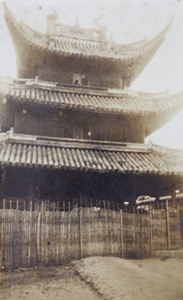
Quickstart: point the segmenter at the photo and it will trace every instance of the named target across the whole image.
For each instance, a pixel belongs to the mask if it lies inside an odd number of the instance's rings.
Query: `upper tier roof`
[[[88,87],[72,85],[62,85],[55,83],[40,81],[37,78],[28,80],[26,79],[20,79],[1,84],[0,91],[2,95],[2,103],[6,104],[7,100],[16,103],[56,108],[81,111],[85,111],[95,113],[120,114],[124,116],[142,117],[143,119],[146,132],[146,136],[159,128],[172,118],[183,106],[183,93],[179,93],[175,95],[171,95],[167,93],[149,93],[137,92],[129,90],[98,89],[93,87]]]
[[[18,167],[38,168],[71,170],[90,171],[104,173],[115,172],[125,174],[138,174],[173,175],[183,175],[183,152],[164,148],[157,146],[151,146],[140,144],[132,144],[90,141],[75,141],[68,139],[50,138],[15,134],[11,131],[0,135],[0,162],[7,166]]]
[[[169,23],[163,31],[159,33],[156,37],[149,41],[145,39],[135,43],[124,45],[117,44],[104,37],[98,38],[94,38],[89,35],[88,39],[85,34],[87,33],[78,35],[77,33],[73,36],[69,34],[59,33],[59,35],[42,34],[35,31],[22,22],[18,22],[11,13],[4,3],[5,11],[5,15],[7,23],[14,40],[24,41],[22,43],[17,43],[16,48],[21,47],[27,44],[30,48],[30,45],[40,50],[66,57],[70,57],[71,56],[79,59],[80,57],[88,59],[100,59],[114,63],[120,63],[119,68],[122,68],[123,76],[129,78],[129,84],[139,75],[154,55],[164,40],[171,23]],[[21,55],[18,59],[21,60]]]

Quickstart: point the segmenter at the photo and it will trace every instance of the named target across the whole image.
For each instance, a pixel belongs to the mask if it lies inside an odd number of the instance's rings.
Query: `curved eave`
[[[172,95],[165,95],[129,92],[122,91],[121,94],[112,94],[106,91],[90,91],[90,89],[83,91],[78,91],[77,88],[66,88],[46,87],[46,82],[39,82],[36,84],[29,85],[7,84],[2,89],[2,103],[7,103],[7,100],[16,103],[28,105],[34,105],[46,107],[80,111],[84,111],[96,113],[118,114],[125,115],[130,115],[136,117],[140,116],[142,118],[146,128],[147,135],[148,135],[168,121],[177,113],[178,113],[183,106],[183,93]]]
[[[157,111],[152,114],[148,116],[145,116],[144,123],[145,121],[145,137],[149,136],[151,134],[162,127],[163,126],[173,119],[174,116],[180,112],[183,108],[183,92],[181,92],[181,93],[173,95],[171,97],[164,106],[164,109],[157,110]]]
[[[171,24],[172,20],[169,23],[164,30],[157,35],[156,37],[149,41],[142,41],[135,43],[127,45],[122,45],[112,44],[109,42],[103,43],[99,41],[96,47],[95,41],[84,41],[76,39],[68,38],[64,38],[64,43],[58,42],[55,38],[54,42],[54,46],[50,46],[50,41],[49,36],[37,32],[30,28],[26,25],[17,21],[12,14],[5,4],[4,4],[6,20],[14,41],[17,35],[17,39],[24,40],[24,44],[31,45],[36,49],[42,51],[55,55],[56,54],[65,57],[71,57],[80,58],[102,60],[113,62],[117,62],[121,65],[118,67],[123,68],[124,75],[128,78],[129,84],[139,75],[154,55],[164,40],[167,32]],[[19,43],[17,43],[16,47],[20,47]],[[21,60],[21,57],[18,58]]]

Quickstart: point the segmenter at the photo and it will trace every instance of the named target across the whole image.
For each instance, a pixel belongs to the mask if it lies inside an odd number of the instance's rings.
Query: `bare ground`
[[[159,258],[140,260],[128,260],[111,257],[91,257],[79,261],[75,261],[67,265],[47,268],[40,267],[27,270],[22,269],[17,271],[0,273],[0,300],[9,299],[17,299],[24,300],[44,299],[91,300],[99,299],[116,300],[155,300],[183,300],[183,259],[174,258],[168,259],[157,259]]]
[[[41,267],[27,270],[25,269],[9,272],[0,273],[0,300],[38,300],[52,299],[71,300],[81,300],[104,299],[78,275],[71,265],[64,265],[66,266],[50,267],[46,268]]]
[[[183,259],[156,259],[134,260],[128,260],[111,257],[92,257],[76,262],[75,266],[80,275],[89,283],[91,283],[94,287],[105,299],[116,300],[124,299],[125,300],[173,300],[183,300]]]

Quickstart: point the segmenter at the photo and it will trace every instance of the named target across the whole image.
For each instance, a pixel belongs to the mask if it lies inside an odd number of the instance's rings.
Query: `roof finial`
[[[100,16],[94,19],[93,20],[94,24],[97,26],[97,30],[94,31],[98,34],[98,37],[104,39],[106,38],[106,35],[107,27],[103,26],[101,26],[98,22],[105,16],[100,14]]]
[[[75,27],[78,28],[80,27],[79,23],[79,19],[77,15],[76,18]]]
[[[96,17],[98,18],[93,19],[94,24],[98,27],[102,26],[101,25],[97,23],[105,16],[100,14],[100,16]]]
[[[56,11],[54,7],[51,7],[52,11],[52,13],[47,16],[47,33],[50,34],[54,34],[55,32],[56,21],[59,19],[59,15]]]

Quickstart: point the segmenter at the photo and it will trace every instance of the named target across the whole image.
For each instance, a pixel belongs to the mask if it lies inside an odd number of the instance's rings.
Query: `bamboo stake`
[[[19,208],[19,199],[17,199],[16,204],[16,209],[18,212]]]
[[[108,215],[108,211],[105,207],[105,211],[106,223],[106,240],[107,246],[106,244],[107,250],[107,255],[111,254],[109,252],[109,226]]]
[[[123,213],[121,208],[120,210],[120,227],[121,231],[120,229],[121,233],[121,258],[125,257],[124,256],[124,246],[123,241],[124,243],[123,238]]]
[[[153,257],[153,230],[152,215],[152,210],[150,206],[149,218],[150,224],[150,256]]]
[[[82,260],[83,256],[83,248],[82,233],[82,208],[81,206],[79,211],[80,223],[80,257]]]
[[[37,260],[39,266],[40,252],[40,218],[41,214],[42,213],[38,212],[37,227]]]
[[[166,218],[167,232],[167,249],[170,250],[170,233],[169,218],[169,211],[168,200],[166,200]]]

